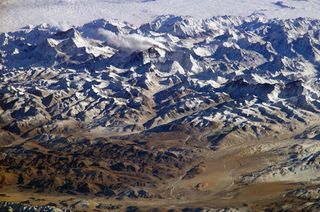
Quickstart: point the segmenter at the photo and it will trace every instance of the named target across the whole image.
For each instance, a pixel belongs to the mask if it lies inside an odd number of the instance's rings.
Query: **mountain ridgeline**
[[[167,130],[180,126],[188,128],[204,129],[212,126],[227,129],[227,135],[234,132],[248,134],[255,138],[271,134],[275,136],[281,132],[273,128],[283,127],[290,131],[297,124],[309,124],[319,111],[319,86],[318,75],[320,55],[320,21],[303,18],[288,20],[267,20],[257,17],[217,17],[201,21],[186,17],[162,16],[150,23],[137,28],[125,24],[99,20],[64,31],[45,25],[24,28],[20,31],[0,34],[1,72],[1,107],[9,116],[3,116],[2,125],[11,133],[27,136],[31,136],[37,132],[52,134],[62,129],[52,126],[65,121],[77,123],[87,130],[102,128],[111,132],[135,132]],[[116,37],[116,41],[109,40]]]

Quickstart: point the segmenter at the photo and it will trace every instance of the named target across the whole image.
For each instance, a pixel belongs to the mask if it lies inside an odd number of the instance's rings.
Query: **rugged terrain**
[[[320,20],[301,18],[284,20],[263,18],[258,16],[241,17],[219,16],[204,20],[177,16],[160,16],[150,23],[137,27],[121,22],[98,20],[64,31],[49,25],[30,26],[14,32],[0,34],[0,185],[0,200],[4,202],[3,207],[11,207],[9,202],[79,210],[127,210],[178,209],[188,210],[216,208],[228,211],[285,210],[319,211],[320,152],[319,98]]]

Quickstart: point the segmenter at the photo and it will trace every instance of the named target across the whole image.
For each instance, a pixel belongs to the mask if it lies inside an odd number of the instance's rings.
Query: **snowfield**
[[[320,18],[320,4],[318,0],[285,0],[281,1],[273,0],[211,0],[203,0],[199,1],[191,0],[95,0],[88,1],[82,0],[51,0],[47,1],[39,0],[26,0],[22,1],[12,0],[13,1],[2,0],[0,3],[0,32],[5,32],[15,30],[29,24],[36,25],[42,23],[47,23],[57,25],[61,28],[66,29],[73,25],[81,25],[92,20],[101,18],[108,19],[117,19],[137,25],[149,22],[156,16],[167,14],[180,15],[189,15],[200,19],[207,18],[218,15],[236,15],[247,16],[253,13],[261,13],[269,17],[289,18],[304,17]]]

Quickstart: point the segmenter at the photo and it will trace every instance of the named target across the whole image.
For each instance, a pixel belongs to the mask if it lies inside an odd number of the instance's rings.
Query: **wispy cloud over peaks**
[[[138,34],[117,34],[103,29],[99,29],[98,32],[107,43],[109,45],[118,49],[125,51],[131,52],[135,51],[139,51],[147,49],[153,46],[156,46],[163,47],[163,44],[160,43],[151,38],[144,37]]]

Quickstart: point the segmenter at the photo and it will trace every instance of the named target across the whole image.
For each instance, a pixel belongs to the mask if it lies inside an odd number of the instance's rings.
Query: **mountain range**
[[[291,208],[301,203],[301,191],[305,194],[318,185],[320,177],[319,131],[320,93],[320,20],[308,18],[284,19],[269,19],[256,15],[246,17],[232,16],[218,16],[208,19],[201,20],[186,16],[165,15],[155,18],[152,22],[136,27],[127,23],[100,19],[65,31],[50,25],[27,26],[17,31],[0,34],[0,149],[0,183],[5,186],[17,186],[24,191],[58,192],[70,195],[89,194],[122,200],[146,198],[178,200],[169,204],[181,207],[180,202],[195,198],[187,194],[186,185],[198,182],[191,188],[198,190],[205,197],[209,192],[217,193],[224,191],[228,197],[235,192],[234,187],[248,189],[245,185],[288,182],[297,186],[286,193],[283,201],[292,200]],[[227,176],[232,176],[232,185],[217,191],[214,183],[200,182],[201,176],[215,175],[214,167],[222,173],[218,161],[231,165]],[[253,208],[278,208],[283,206],[271,204],[262,206],[255,202],[239,206],[237,202],[231,204],[242,210],[256,210]],[[309,197],[300,210],[319,209],[318,197]],[[202,204],[200,200],[194,205],[207,208],[209,204]],[[226,205],[213,203],[212,207],[228,207]]]

